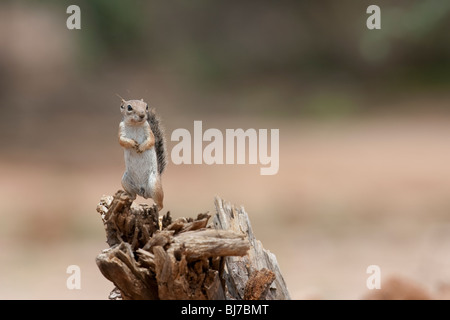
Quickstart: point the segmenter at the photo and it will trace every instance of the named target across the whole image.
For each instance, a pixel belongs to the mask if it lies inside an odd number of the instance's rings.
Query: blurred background
[[[117,141],[120,95],[127,99],[143,99],[157,109],[165,124],[169,152],[176,143],[170,141],[171,132],[179,127],[193,131],[193,120],[203,120],[203,128],[280,129],[280,167],[277,176],[261,176],[257,165],[169,165],[163,176],[165,207],[175,217],[193,217],[202,212],[214,213],[214,195],[244,206],[250,217],[256,237],[276,256],[293,299],[360,299],[368,295],[366,268],[375,264],[381,267],[382,282],[390,276],[406,278],[436,297],[450,281],[450,6],[449,0],[353,1],[349,0],[232,2],[199,0],[189,1],[38,1],[0,1],[0,299],[106,299],[113,286],[98,270],[94,259],[106,246],[103,225],[95,207],[103,194],[113,195],[119,188],[124,168],[123,151]],[[366,8],[373,3],[381,7],[381,30],[368,30]],[[68,30],[66,8],[73,3],[81,8],[81,30]],[[81,270],[81,290],[67,290],[67,266],[78,265]]]

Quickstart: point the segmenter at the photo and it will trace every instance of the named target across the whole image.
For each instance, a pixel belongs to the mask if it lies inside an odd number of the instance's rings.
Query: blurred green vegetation
[[[382,30],[369,31],[365,27],[366,7],[373,2],[345,0],[299,1],[281,1],[236,2],[199,0],[153,1],[84,0],[78,2],[82,9],[84,21],[82,34],[84,55],[99,61],[105,57],[135,60],[152,64],[162,63],[206,81],[232,81],[238,77],[259,75],[286,74],[300,77],[314,73],[317,77],[335,72],[344,72],[356,78],[389,74],[403,76],[423,74],[425,82],[431,80],[430,75],[440,81],[449,81],[450,41],[448,30],[450,26],[450,0],[376,1],[382,11]]]
[[[447,90],[450,83],[450,0],[381,0],[373,1],[335,0],[271,1],[267,0],[238,2],[198,0],[149,1],[137,0],[87,0],[71,1],[43,0],[42,3],[63,8],[71,4],[79,5],[82,12],[82,29],[79,33],[77,61],[82,72],[94,74],[106,66],[117,65],[138,65],[143,72],[155,72],[181,75],[200,91],[234,90],[263,93],[272,87],[280,94],[271,100],[279,100],[278,109],[296,109],[295,113],[302,112],[315,116],[349,114],[362,110],[358,94],[416,90]],[[381,30],[366,29],[367,7],[375,3],[381,7]],[[328,92],[317,93],[317,87]],[[303,100],[296,95],[306,95]],[[36,1],[21,1],[28,4]]]

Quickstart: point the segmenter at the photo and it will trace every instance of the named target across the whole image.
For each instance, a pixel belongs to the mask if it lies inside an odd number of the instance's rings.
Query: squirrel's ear
[[[144,101],[143,98],[139,99],[143,102]]]
[[[116,94],[121,100],[121,108],[125,103],[127,101],[123,100],[125,99],[123,98],[118,94],[116,92]]]

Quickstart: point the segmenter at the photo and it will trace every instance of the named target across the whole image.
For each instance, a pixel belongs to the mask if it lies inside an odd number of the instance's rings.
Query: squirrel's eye
[[[128,111],[132,111],[133,109],[131,105],[128,105],[127,109]]]
[[[146,109],[148,112],[148,106],[147,104]]]

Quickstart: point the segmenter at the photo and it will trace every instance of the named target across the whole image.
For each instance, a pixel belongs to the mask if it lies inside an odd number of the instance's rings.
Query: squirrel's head
[[[142,100],[144,99],[138,100],[129,100],[127,101],[122,98],[122,101],[120,107],[121,112],[123,116],[123,120],[129,125],[139,125],[147,121],[148,116],[147,113],[149,108],[147,103]]]

